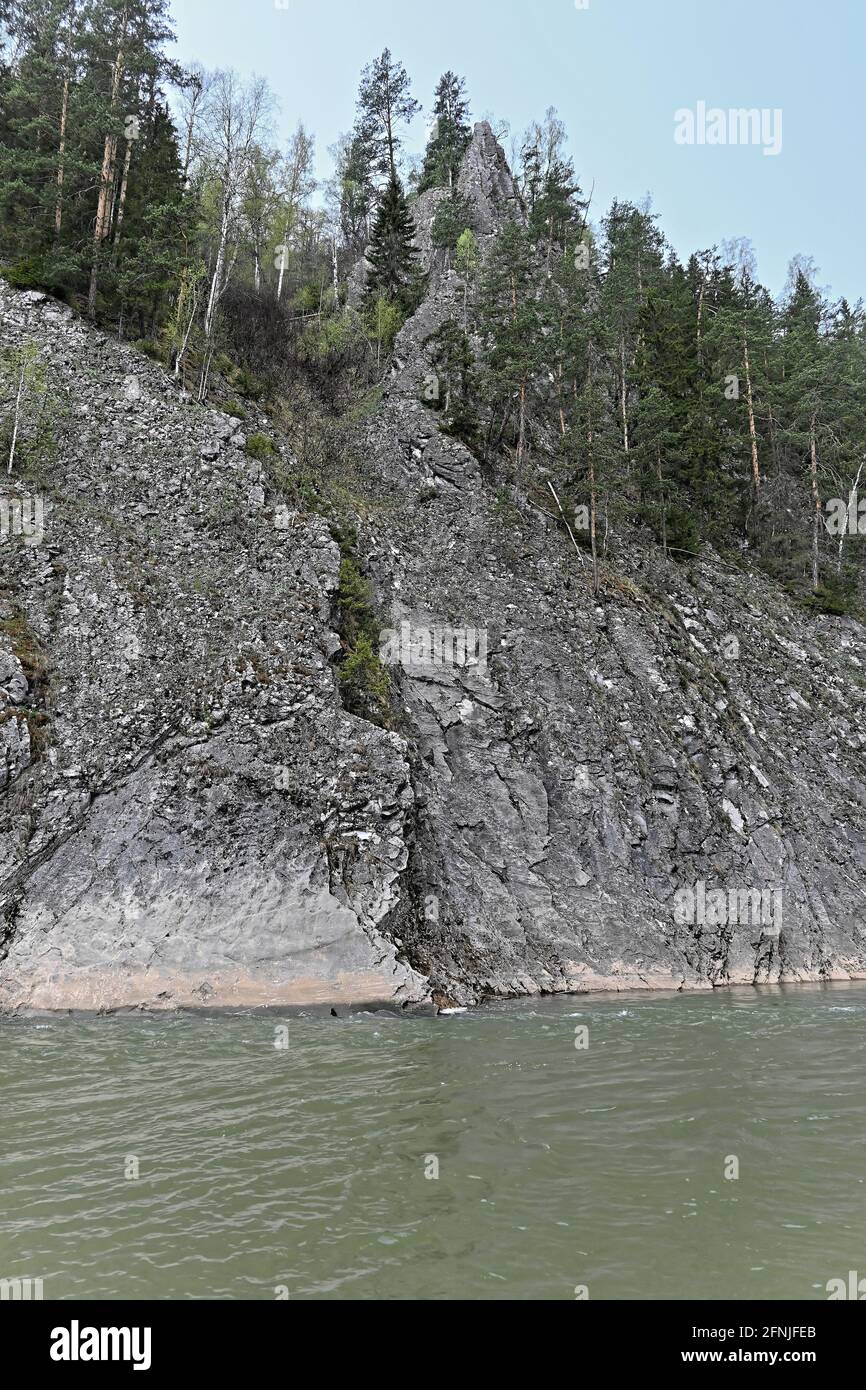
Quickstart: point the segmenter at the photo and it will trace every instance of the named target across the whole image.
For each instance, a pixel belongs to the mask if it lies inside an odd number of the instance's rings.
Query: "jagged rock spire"
[[[504,152],[488,121],[481,121],[474,126],[472,138],[464,154],[457,183],[458,193],[471,201],[476,210],[475,230],[481,244],[497,235],[509,220],[526,221],[523,205]],[[426,190],[411,206],[416,226],[415,242],[424,271],[428,272],[436,266],[436,258],[432,242],[432,227],[439,204],[449,196],[445,187]],[[363,298],[370,269],[369,263],[363,254],[349,275],[349,303],[358,306]],[[434,275],[431,291],[438,287],[439,275]]]
[[[496,235],[508,220],[525,221],[524,209],[504,152],[487,120],[474,125],[472,139],[464,155],[458,181],[458,189],[462,195],[471,199],[477,210],[477,228],[479,236]]]

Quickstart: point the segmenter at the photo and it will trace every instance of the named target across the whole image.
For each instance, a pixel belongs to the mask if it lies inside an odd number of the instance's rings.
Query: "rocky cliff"
[[[385,398],[364,426],[365,473],[377,498],[359,528],[393,667],[400,733],[383,731],[343,709],[334,663],[339,549],[322,517],[295,512],[244,447],[255,426],[193,404],[159,366],[97,333],[44,296],[0,290],[0,343],[35,343],[62,402],[55,459],[26,484],[46,499],[44,535],[0,537],[0,1007],[95,1008],[292,1004],[466,1004],[490,995],[610,988],[701,988],[736,983],[866,976],[866,632],[852,620],[807,616],[745,559],[724,561],[710,550],[683,566],[623,535],[613,541],[600,599],[593,598],[586,563],[544,508],[490,487],[470,450],[442,433],[424,398],[428,336],[463,299],[463,282],[437,262],[429,242],[436,192],[417,203],[418,245],[432,273],[426,300],[401,333]],[[460,189],[475,202],[482,248],[520,204],[490,127],[479,125],[464,160]]]

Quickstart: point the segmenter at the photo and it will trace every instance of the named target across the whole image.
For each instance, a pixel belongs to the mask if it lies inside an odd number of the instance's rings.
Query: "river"
[[[9,1020],[0,1021],[0,1278],[41,1278],[46,1299],[649,1299],[825,1299],[827,1281],[866,1267],[866,983],[677,994],[589,996],[503,1003],[451,1017],[276,1017],[269,1014]]]

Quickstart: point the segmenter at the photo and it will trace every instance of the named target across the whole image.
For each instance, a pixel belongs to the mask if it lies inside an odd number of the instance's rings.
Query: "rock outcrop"
[[[747,561],[726,562],[709,550],[685,568],[622,536],[614,542],[602,600],[594,600],[585,564],[543,509],[492,491],[470,451],[442,433],[424,398],[428,337],[463,300],[460,279],[436,262],[428,236],[437,194],[417,204],[418,245],[433,271],[427,298],[399,336],[386,397],[365,426],[369,479],[390,499],[362,526],[361,542],[391,645],[403,733],[386,733],[343,710],[333,662],[339,551],[321,517],[290,514],[244,448],[252,426],[189,402],[161,368],[94,331],[48,298],[0,289],[0,343],[37,345],[63,402],[57,457],[43,476],[27,481],[46,500],[45,536],[0,539],[0,1007],[39,1009],[314,1004],[465,1004],[490,995],[610,988],[705,988],[731,983],[866,976],[866,631],[850,619],[809,618]],[[502,152],[483,123],[466,153],[459,185],[475,202],[483,245],[520,206]],[[750,889],[772,907],[756,913]]]

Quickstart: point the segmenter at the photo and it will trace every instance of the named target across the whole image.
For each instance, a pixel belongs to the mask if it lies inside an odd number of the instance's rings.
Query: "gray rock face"
[[[443,485],[435,497],[393,514],[375,536],[380,599],[395,630],[406,627],[398,681],[410,721],[418,732],[415,786],[419,806],[417,866],[433,910],[410,943],[412,957],[456,1003],[496,994],[605,988],[698,988],[721,984],[854,977],[866,971],[866,799],[862,628],[828,619],[808,626],[760,575],[729,572],[711,553],[687,577],[655,557],[617,556],[620,579],[597,608],[579,560],[541,516],[517,530],[480,489]],[[411,649],[437,628],[466,633],[462,644],[478,661],[424,662]]]
[[[3,495],[50,493],[46,533],[38,549],[11,535],[0,540],[0,1005],[35,1008],[113,1008],[132,1005],[422,1002],[430,991],[392,941],[391,925],[406,911],[405,874],[414,801],[405,742],[342,711],[330,658],[339,644],[330,622],[341,557],[321,518],[296,518],[259,483],[260,467],[241,452],[236,420],[186,402],[163,370],[95,333],[51,302],[0,290],[3,343],[36,342],[65,410],[57,462],[44,480],[5,480]],[[26,670],[44,668],[43,691],[29,690]]]
[[[475,124],[472,140],[464,157],[458,181],[458,190],[464,196],[472,200],[476,210],[476,226],[481,237],[495,236],[507,219],[525,220],[522,204],[505,156],[488,121]]]
[[[361,528],[406,736],[383,732],[342,710],[332,662],[339,552],[321,518],[291,513],[244,450],[237,421],[190,403],[160,368],[92,330],[44,296],[0,291],[0,342],[37,344],[64,408],[57,458],[45,478],[3,481],[0,493],[44,493],[48,521],[40,543],[0,537],[0,1007],[38,1009],[255,1005],[469,1003],[489,995],[627,988],[705,988],[732,983],[866,976],[866,632],[850,619],[806,619],[762,573],[728,565],[710,551],[686,569],[619,537],[601,602],[593,599],[586,566],[543,510],[492,493],[470,451],[442,434],[423,396],[427,337],[463,299],[460,278],[434,265],[430,293],[398,339],[393,380],[365,432],[369,481],[389,500]],[[460,175],[487,238],[520,208],[501,152],[486,125],[477,127]],[[419,247],[433,262],[428,232],[436,197],[418,200]]]

